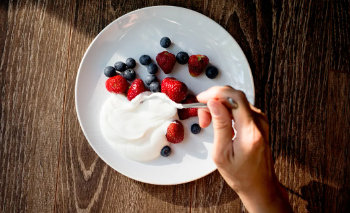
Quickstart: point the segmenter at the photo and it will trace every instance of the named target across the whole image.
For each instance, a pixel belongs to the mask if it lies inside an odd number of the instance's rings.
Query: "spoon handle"
[[[190,103],[188,104],[182,104],[182,108],[185,108],[183,109],[188,108],[207,108],[207,104],[203,103]]]
[[[207,108],[207,104],[205,103],[192,103],[188,104],[182,104],[182,108]],[[229,98],[225,99],[228,100],[223,103],[228,107],[232,109],[237,109],[238,107],[238,105],[233,99],[229,97]]]

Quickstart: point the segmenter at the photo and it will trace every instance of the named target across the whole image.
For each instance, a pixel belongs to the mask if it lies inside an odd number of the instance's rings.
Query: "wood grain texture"
[[[67,8],[67,4],[54,5],[47,1],[40,4],[29,1],[10,1],[6,3],[1,2],[2,13],[7,10],[6,16],[1,16],[5,23],[2,27],[2,46],[0,69],[1,73],[1,128],[0,163],[0,212],[15,212],[26,211],[33,212],[53,210],[57,167],[61,134],[61,126],[65,79],[67,64],[68,35],[69,27],[65,20],[52,17],[47,11],[52,7],[60,7],[61,11],[57,13],[64,12]]]
[[[190,183],[173,186],[157,186],[140,183],[125,177],[107,166],[90,147],[81,130],[75,114],[74,92],[75,78],[81,58],[92,40],[110,22],[126,13],[139,8],[155,5],[173,5],[189,8],[210,17],[226,29],[237,41],[246,55],[252,70],[256,92],[255,104],[268,114],[270,125],[270,142],[275,162],[275,170],[281,182],[290,193],[290,200],[295,212],[349,212],[350,170],[349,150],[350,126],[350,73],[349,34],[350,22],[349,1],[273,1],[250,0],[240,1],[210,0],[178,1],[172,0],[120,1],[66,0],[57,2],[46,0],[20,0],[16,1],[0,1],[0,80],[1,84],[0,203],[0,212],[33,212],[107,212],[242,212],[240,199],[226,184],[217,172]]]
[[[330,82],[327,74],[334,69],[340,69],[345,72],[349,72],[348,60],[349,56],[349,50],[337,49],[334,42],[349,46],[349,40],[334,37],[334,32],[348,32],[348,25],[343,22],[349,22],[348,12],[349,8],[346,3],[339,7],[339,2],[330,1],[288,2],[278,5],[282,11],[276,18],[277,39],[273,39],[272,60],[270,68],[266,94],[267,111],[271,125],[271,143],[276,161],[275,168],[282,183],[292,192],[290,197],[294,210],[298,212],[312,211],[316,208],[310,207],[310,201],[320,210],[327,212],[333,212],[332,205],[339,206],[340,212],[344,212],[345,205],[341,205],[340,192],[336,196],[332,197],[327,194],[325,184],[329,181],[325,178],[330,175],[325,168],[330,159],[337,158],[337,153],[327,149],[328,143],[334,143],[327,136],[327,132],[330,128],[327,116],[328,112],[327,105],[336,103],[342,106],[347,107],[347,98],[337,99],[332,102],[328,100],[328,90]],[[350,175],[348,168],[349,161],[343,158],[340,167]],[[348,140],[336,142],[344,150],[349,148]],[[335,122],[336,128],[343,129],[349,129],[349,124],[343,126],[341,122]],[[344,117],[344,111],[336,111],[337,116]],[[343,24],[337,24],[338,19],[342,20]],[[345,81],[341,84],[350,84]],[[306,189],[308,194],[304,195]],[[339,190],[344,190],[344,186]]]

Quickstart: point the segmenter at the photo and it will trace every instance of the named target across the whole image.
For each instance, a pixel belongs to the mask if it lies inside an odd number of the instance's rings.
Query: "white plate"
[[[216,79],[212,80],[207,78],[204,74],[195,78],[190,76],[187,70],[187,65],[176,64],[175,68],[169,76],[173,76],[186,83],[190,90],[195,94],[215,85],[230,85],[245,92],[250,102],[254,104],[254,87],[250,68],[245,56],[238,44],[225,29],[206,16],[188,9],[169,6],[159,6],[140,9],[129,13],[115,20],[99,33],[87,50],[80,65],[76,81],[75,93],[77,114],[82,129],[88,141],[98,155],[115,170],[126,176],[139,181],[152,184],[167,185],[185,183],[200,178],[214,171],[216,167],[211,158],[213,130],[211,126],[197,135],[190,134],[190,125],[198,120],[198,118],[192,118],[183,122],[185,129],[185,141],[180,144],[172,145],[173,154],[167,158],[161,157],[153,161],[144,163],[129,160],[120,155],[104,138],[100,130],[99,121],[99,113],[102,105],[109,94],[105,88],[106,78],[103,73],[104,66],[112,65],[117,61],[125,61],[127,57],[132,57],[137,61],[142,54],[148,54],[155,60],[156,55],[164,50],[159,44],[161,37],[168,36],[174,44],[167,50],[175,54],[181,50],[185,51],[190,54],[204,54],[208,56],[212,64],[218,67],[220,73]],[[147,72],[144,66],[138,64],[135,69],[140,78],[144,78]],[[162,80],[165,76],[162,71],[158,71],[158,78]]]

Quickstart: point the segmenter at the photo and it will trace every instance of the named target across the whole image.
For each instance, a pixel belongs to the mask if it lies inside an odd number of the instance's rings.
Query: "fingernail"
[[[221,113],[219,109],[218,108],[218,103],[217,105],[216,101],[210,101],[207,103],[211,113],[215,116],[220,116]]]

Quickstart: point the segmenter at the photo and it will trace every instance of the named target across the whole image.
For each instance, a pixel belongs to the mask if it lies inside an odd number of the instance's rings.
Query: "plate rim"
[[[90,141],[89,137],[88,137],[85,129],[83,128],[79,111],[78,94],[78,83],[80,74],[86,57],[90,50],[94,44],[100,37],[103,33],[109,29],[113,24],[124,17],[128,16],[143,10],[151,10],[156,8],[159,9],[177,9],[186,11],[194,13],[200,17],[203,18],[209,22],[218,26],[226,33],[239,48],[243,54],[243,59],[248,66],[251,82],[253,94],[252,93],[253,99],[253,106],[255,103],[255,87],[254,80],[250,66],[249,62],[244,52],[241,47],[229,32],[222,26],[209,17],[199,12],[186,8],[177,6],[165,5],[158,5],[156,6],[152,6],[140,8],[129,12],[122,15],[115,19],[103,28],[95,37],[90,43],[88,47],[85,51],[78,68],[78,70],[75,81],[75,93],[74,91],[75,97],[75,110],[78,120],[80,128],[84,134],[85,138],[94,151],[98,156],[100,158],[110,167],[117,172],[131,179],[144,183],[156,185],[175,185],[188,183],[197,180],[206,176],[214,172],[217,168],[215,165],[213,169],[206,173],[189,180],[183,181],[174,181],[171,183],[161,183],[149,181],[142,180],[142,178],[136,177],[131,177],[123,172],[117,170],[110,164],[106,160]]]

